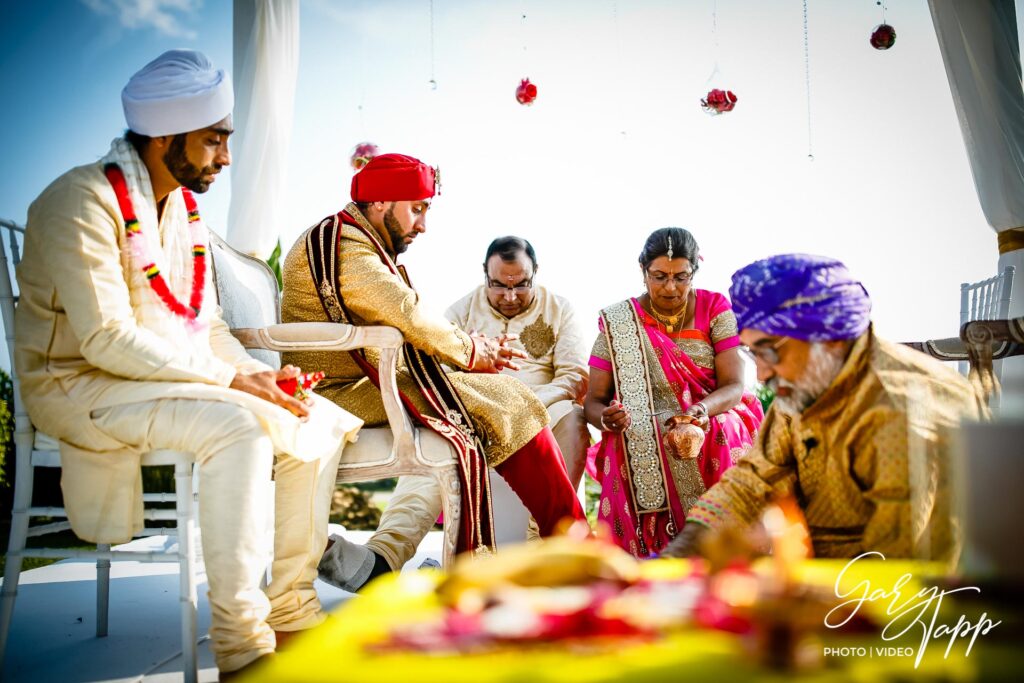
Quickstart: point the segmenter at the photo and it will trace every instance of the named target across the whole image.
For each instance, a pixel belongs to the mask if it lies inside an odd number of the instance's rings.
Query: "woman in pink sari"
[[[588,421],[602,431],[602,440],[587,454],[591,473],[602,485],[598,520],[607,526],[616,542],[639,558],[658,554],[680,530],[688,509],[750,446],[764,416],[758,398],[743,390],[738,331],[730,304],[724,295],[690,286],[699,262],[699,249],[691,233],[679,228],[663,228],[650,234],[639,260],[646,288],[645,294],[615,304],[601,311],[598,336],[590,360],[591,374],[585,409]],[[704,441],[697,458],[678,458],[662,445],[666,420],[677,415],[705,430]]]

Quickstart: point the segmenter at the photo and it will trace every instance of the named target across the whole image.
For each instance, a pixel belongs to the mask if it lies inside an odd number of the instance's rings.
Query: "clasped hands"
[[[509,343],[519,338],[517,334],[504,334],[497,337],[490,337],[472,332],[470,334],[475,347],[474,362],[470,370],[474,372],[485,373],[498,373],[507,368],[514,371],[520,370],[520,366],[515,363],[514,359],[527,357],[525,352],[511,347]]]
[[[288,410],[304,422],[308,420],[310,409],[313,403],[311,398],[300,400],[286,393],[277,383],[280,380],[296,378],[301,374],[301,369],[292,365],[287,365],[279,370],[269,370],[246,374],[237,373],[231,383],[230,388],[245,392],[263,399]]]

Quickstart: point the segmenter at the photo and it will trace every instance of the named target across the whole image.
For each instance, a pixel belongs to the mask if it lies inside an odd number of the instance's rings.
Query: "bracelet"
[[[691,405],[691,408],[698,408],[705,417],[707,417],[709,413],[706,405],[702,402],[698,402]]]

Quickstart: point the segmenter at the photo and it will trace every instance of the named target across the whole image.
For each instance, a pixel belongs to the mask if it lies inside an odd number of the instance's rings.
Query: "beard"
[[[392,203],[383,218],[383,222],[390,239],[395,255],[397,255],[405,252],[409,246],[405,241],[406,232],[405,234],[400,223],[394,215],[394,203]]]
[[[831,384],[839,373],[845,361],[842,356],[834,354],[823,343],[811,343],[807,364],[800,378],[793,383],[776,376],[768,384],[776,393],[774,404],[778,406],[779,411],[789,415],[798,415],[812,405],[825,391]],[[779,389],[788,389],[788,396],[778,395]]]
[[[202,181],[203,176],[217,173],[222,169],[221,165],[208,166],[201,169],[192,164],[187,157],[185,150],[186,134],[179,134],[174,136],[167,150],[162,159],[174,179],[183,186],[196,193],[204,193],[209,189],[211,182]]]

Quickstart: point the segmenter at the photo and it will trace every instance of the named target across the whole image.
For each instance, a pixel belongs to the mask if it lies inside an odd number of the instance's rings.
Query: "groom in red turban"
[[[405,337],[405,362],[397,374],[400,392],[422,428],[432,429],[449,441],[461,460],[462,494],[459,551],[494,548],[490,503],[485,482],[489,465],[505,478],[538,522],[542,535],[551,535],[562,518],[585,519],[567,475],[561,454],[549,428],[547,411],[530,389],[511,376],[497,373],[524,355],[499,339],[465,333],[450,322],[427,311],[396,260],[426,228],[426,216],[439,183],[437,170],[412,157],[387,153],[374,158],[352,179],[350,204],[304,233],[289,253],[284,264],[283,320],[344,322],[359,325],[388,325],[399,329]],[[320,565],[321,578],[347,590],[356,590],[377,574],[402,568],[439,515],[442,500],[438,484],[432,477],[403,477],[376,533],[364,547],[335,536]],[[388,424],[379,388],[375,382],[376,352],[372,349],[348,354],[285,354],[284,362],[324,371],[327,376],[319,392],[373,426]]]

